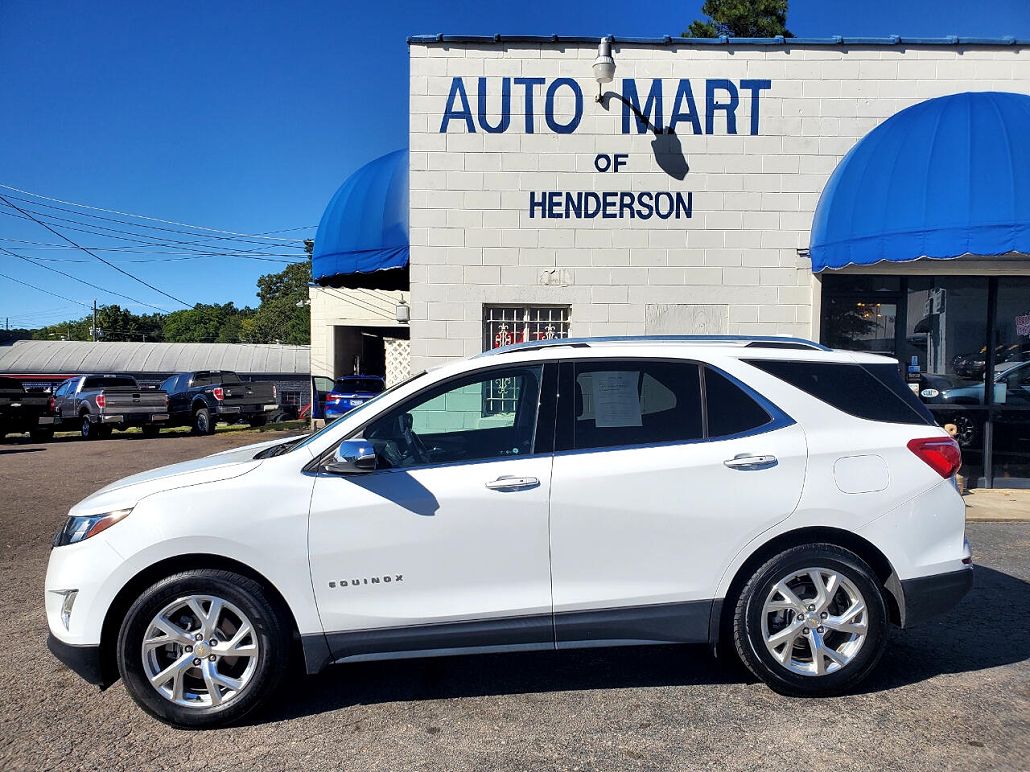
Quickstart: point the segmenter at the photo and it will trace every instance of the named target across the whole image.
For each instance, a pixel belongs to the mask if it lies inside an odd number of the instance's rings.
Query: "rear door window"
[[[749,364],[782,380],[827,404],[853,416],[869,420],[906,424],[934,425],[935,421],[932,415],[903,381],[896,365],[797,361],[747,360]]]
[[[628,360],[570,362],[572,400],[564,399],[559,446],[565,449],[592,449],[633,445],[694,441],[704,437],[699,364],[691,362]]]
[[[222,380],[220,372],[201,371],[194,374],[192,381],[192,387],[201,387],[213,385],[220,385]]]

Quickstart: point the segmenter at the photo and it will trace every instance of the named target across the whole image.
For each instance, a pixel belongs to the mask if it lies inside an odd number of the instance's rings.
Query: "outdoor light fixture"
[[[410,306],[407,304],[402,296],[399,302],[395,307],[395,317],[397,322],[403,324],[408,324],[410,320]]]
[[[613,81],[616,66],[611,51],[611,37],[602,37],[598,49],[598,54],[593,64],[594,77],[598,84],[598,93],[595,101],[599,103],[602,101],[602,86]]]

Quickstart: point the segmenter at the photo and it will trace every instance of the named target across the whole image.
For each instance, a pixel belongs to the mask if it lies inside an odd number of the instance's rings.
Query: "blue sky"
[[[368,3],[322,2],[179,2],[167,3],[0,0],[0,184],[68,201],[239,233],[260,233],[315,225],[327,200],[347,175],[366,161],[407,144],[407,35],[420,33],[487,34],[563,34],[649,36],[680,33],[699,14],[700,2],[646,4],[607,0],[580,3],[459,1]],[[796,35],[961,35],[1030,38],[1029,0],[862,0],[792,0],[787,24]],[[281,255],[298,251],[298,240],[314,229],[285,231],[240,244],[212,231],[183,236],[180,226],[152,223],[172,230],[148,233],[191,244],[149,249],[188,256],[102,252],[105,258],[170,295],[187,301],[253,304],[256,276],[282,266],[266,260],[192,256],[211,245]],[[0,273],[47,289],[69,300],[55,298],[0,277],[0,325],[8,316],[12,326],[34,326],[82,315],[95,295],[101,304],[117,302],[138,312],[153,309],[83,285],[0,251]],[[55,248],[62,240],[29,220],[0,215],[0,246],[144,303],[172,310],[183,306],[78,251]],[[140,230],[39,205],[65,206],[1,188],[20,207],[110,228],[122,240],[63,229],[77,225],[50,220],[58,229],[85,246],[137,248],[124,232]],[[126,220],[120,215],[97,211],[100,216]]]

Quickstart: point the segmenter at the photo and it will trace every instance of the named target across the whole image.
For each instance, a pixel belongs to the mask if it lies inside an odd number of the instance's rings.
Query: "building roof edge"
[[[615,44],[622,45],[703,47],[708,46],[788,47],[809,46],[972,46],[999,47],[1030,47],[1030,40],[1011,37],[948,36],[940,37],[901,36],[871,37],[837,35],[822,37],[804,37],[785,38],[781,36],[769,38],[722,37],[710,38],[694,38],[677,36],[643,37],[610,36]],[[534,35],[457,35],[435,34],[409,36],[406,42],[411,45],[473,44],[480,45],[514,44],[597,44],[598,36]]]

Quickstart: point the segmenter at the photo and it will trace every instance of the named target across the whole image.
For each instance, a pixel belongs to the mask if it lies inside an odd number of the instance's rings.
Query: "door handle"
[[[778,461],[776,457],[772,455],[763,455],[739,454],[733,458],[725,460],[724,465],[732,469],[745,470],[756,470],[770,468],[777,465]]]
[[[485,484],[486,488],[493,490],[520,490],[538,487],[541,482],[535,477],[522,477],[506,475],[498,478]]]

